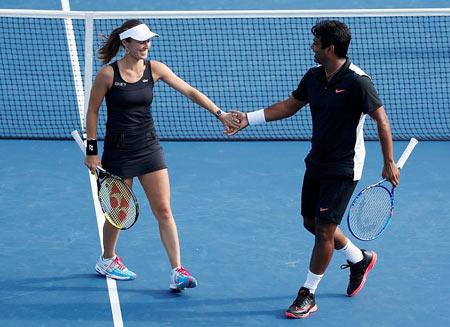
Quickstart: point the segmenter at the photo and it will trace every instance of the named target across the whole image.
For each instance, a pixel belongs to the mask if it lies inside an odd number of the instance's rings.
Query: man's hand
[[[395,163],[396,162],[385,163],[382,173],[383,178],[385,178],[389,181],[391,182],[394,187],[397,187],[399,182],[400,177],[400,173],[398,168]]]
[[[221,121],[224,126],[224,133],[228,135],[233,132],[238,130],[240,126],[240,122],[238,118],[234,116],[230,113],[223,113],[217,118]]]
[[[239,111],[234,110],[230,110],[231,114],[239,123],[238,127],[236,128],[231,129],[225,132],[228,136],[230,136],[234,135],[241,130],[247,127],[248,125],[248,121],[247,116],[246,114]]]

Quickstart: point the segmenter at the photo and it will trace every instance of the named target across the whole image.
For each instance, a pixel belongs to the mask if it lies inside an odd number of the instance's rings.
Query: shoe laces
[[[181,274],[185,276],[189,276],[191,273],[185,268],[181,266],[182,267],[177,268],[177,270],[176,271]]]
[[[357,263],[353,263],[346,261],[349,263],[345,264],[343,264],[339,267],[342,269],[345,269],[350,268],[350,279],[358,279],[362,276],[364,275],[364,270],[360,268],[362,263],[364,262],[364,258],[363,261]]]
[[[308,289],[302,287],[299,291],[297,297],[294,302],[294,305],[298,307],[301,307],[310,302],[313,301],[313,297],[312,293],[310,293]]]
[[[350,268],[352,264],[350,263],[346,264],[342,264],[340,267],[341,269],[345,269]]]
[[[303,288],[301,288],[299,292],[299,295],[303,296],[301,297],[306,297],[310,294],[307,289]]]
[[[113,261],[113,263],[117,265],[120,270],[125,270],[126,268],[124,264],[123,263],[123,262],[122,258],[117,255],[116,254],[116,258]]]

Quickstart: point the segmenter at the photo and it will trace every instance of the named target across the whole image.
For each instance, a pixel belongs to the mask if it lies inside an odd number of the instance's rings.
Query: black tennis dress
[[[106,95],[107,116],[106,131],[102,161],[102,167],[109,172],[123,178],[129,178],[167,168],[161,146],[157,137],[150,108],[152,103],[154,82],[152,77],[150,61],[145,62],[146,67],[142,78],[134,84],[122,80],[117,61],[111,64],[114,71],[113,85]]]

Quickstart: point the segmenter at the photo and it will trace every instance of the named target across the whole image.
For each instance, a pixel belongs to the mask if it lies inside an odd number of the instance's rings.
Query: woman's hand
[[[101,168],[101,162],[98,156],[99,155],[88,155],[85,157],[84,164],[86,165],[93,175],[94,175],[97,167],[100,166]]]
[[[240,121],[236,116],[231,114],[232,113],[223,113],[217,118],[221,121],[225,128],[224,131],[225,134],[230,135],[232,132],[233,134],[239,130],[240,125]]]

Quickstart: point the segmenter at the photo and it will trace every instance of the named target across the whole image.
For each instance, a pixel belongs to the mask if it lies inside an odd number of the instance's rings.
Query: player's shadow
[[[97,284],[98,279],[102,278],[95,274],[72,274],[68,275],[47,277],[40,277],[0,281],[0,301],[3,301],[7,298],[19,297],[22,292],[30,293],[40,291],[100,291],[104,291],[105,287]],[[79,280],[83,280],[87,281],[89,285],[81,286]]]
[[[0,281],[0,298],[1,316],[4,321],[45,321],[56,320],[73,321],[82,319],[86,321],[110,321],[111,317],[109,300],[104,282],[99,283],[99,279],[105,279],[94,274],[73,274],[58,277],[32,278]],[[126,314],[126,321],[173,322],[187,322],[207,320],[213,317],[239,320],[249,318],[264,317],[274,319],[284,319],[284,310],[280,306],[288,306],[292,300],[292,295],[275,296],[221,297],[220,292],[204,297],[192,296],[188,292],[175,292],[165,289],[132,288],[127,286],[127,282],[120,282],[120,293],[124,300],[121,303],[121,310]],[[320,298],[341,298],[343,294],[320,294]],[[177,310],[177,314],[173,316],[173,311],[176,307],[184,309]]]

